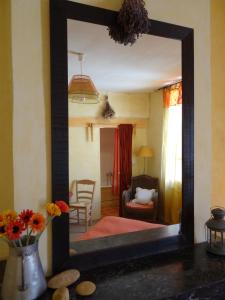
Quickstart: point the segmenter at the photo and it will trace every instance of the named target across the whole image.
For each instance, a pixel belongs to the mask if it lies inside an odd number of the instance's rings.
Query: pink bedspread
[[[147,223],[147,222],[130,219],[113,216],[106,216],[108,217],[104,217],[85,233],[81,235],[78,239],[79,240],[86,240],[98,238],[108,236],[114,235],[131,232],[139,231],[149,229],[160,228],[165,226],[161,224]]]

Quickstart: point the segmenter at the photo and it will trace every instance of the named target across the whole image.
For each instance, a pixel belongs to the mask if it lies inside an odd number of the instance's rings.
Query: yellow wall
[[[14,167],[14,195],[15,209],[19,211],[25,208],[37,210],[42,209],[47,200],[51,200],[51,194],[50,139],[50,86],[49,43],[49,28],[48,1],[35,1],[25,0],[17,1],[11,0],[12,27],[12,55],[13,77],[13,89],[14,99],[13,108],[14,112],[13,125],[13,145]],[[47,241],[47,233],[45,233],[40,240],[40,253],[45,271],[51,263],[50,237]]]
[[[128,118],[126,117],[141,118],[148,118],[149,114],[148,107],[149,103],[148,98],[148,93],[117,93],[109,92],[108,95],[108,99],[111,105],[115,112],[115,117]],[[104,101],[100,101],[100,103],[93,105],[82,105],[74,103],[69,102],[69,117],[100,117],[102,111],[104,107]]]
[[[101,181],[100,166],[100,128],[95,127],[93,131],[94,135],[94,141],[87,140],[86,133],[86,128],[82,127],[69,127],[69,178],[70,186],[74,179],[82,179],[87,178],[96,181],[95,195],[93,201],[94,205],[93,212],[93,219],[99,219],[101,215],[101,196],[100,185]],[[108,95],[110,103],[116,113],[116,117],[133,118],[149,118],[149,95],[146,93],[109,93]],[[137,128],[136,133],[133,137],[133,159],[132,172],[134,176],[143,173],[143,160],[135,155],[140,146],[147,144],[147,128]],[[69,115],[72,117],[100,117],[104,105],[104,101],[102,101],[98,104],[94,105],[82,105],[74,103],[69,103]],[[75,200],[75,196],[71,200]]]
[[[0,164],[1,168],[0,177],[0,211],[9,208],[13,208],[13,158],[12,129],[13,116],[12,79],[11,49],[11,27],[10,23],[11,19],[10,12],[10,2],[7,0],[2,0],[0,3],[0,73],[0,141],[1,139],[0,148]],[[8,253],[7,245],[1,241],[0,246],[0,258],[4,258]]]
[[[86,179],[95,180],[96,182],[95,192],[93,202],[93,219],[99,219],[101,215],[100,212],[101,195],[100,190],[101,177],[100,174],[100,132],[99,128],[93,128],[93,136],[94,142],[87,141],[86,134],[86,128],[82,127],[70,127],[69,130],[69,178],[70,186],[73,180]],[[76,200],[76,194],[71,200]],[[75,191],[73,189],[73,194]]]
[[[11,0],[12,10],[12,36],[14,96],[14,132],[13,136],[14,150],[14,191],[15,208],[20,209],[27,207],[40,207],[50,196],[51,183],[50,171],[50,136],[49,132],[50,120],[50,83],[49,69],[50,65],[49,54],[49,25],[48,0],[23,0],[17,1]],[[211,204],[211,110],[211,76],[210,53],[210,0],[146,0],[146,6],[150,13],[150,18],[194,28],[195,32],[195,196],[195,241],[199,242],[204,240],[204,223],[209,215],[209,208]],[[51,249],[50,244],[50,235],[48,235],[48,241],[44,235],[41,240],[41,256],[45,269],[50,266]],[[118,9],[122,1],[94,0],[84,0],[80,2],[112,9]]]
[[[164,91],[160,90],[158,91],[150,94],[150,110],[149,127],[148,142],[149,146],[153,149],[154,154],[152,158],[148,159],[148,166],[149,174],[154,177],[156,177],[160,179],[161,175],[161,156],[162,152],[163,120],[163,116],[164,112],[163,105],[163,92]]]
[[[211,35],[212,39],[211,48],[212,76],[212,147],[212,205],[219,205],[225,207],[225,150],[224,152],[225,146],[225,0],[212,0],[211,3]]]

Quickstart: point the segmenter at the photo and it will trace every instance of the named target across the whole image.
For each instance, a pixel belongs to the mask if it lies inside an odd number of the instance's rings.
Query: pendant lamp
[[[70,53],[77,55],[80,63],[81,74],[73,75],[68,87],[68,96],[70,101],[74,103],[85,104],[95,104],[99,103],[99,94],[93,82],[90,77],[91,76],[85,75],[83,75],[83,70],[82,72],[83,66],[83,53],[75,52],[70,51]]]

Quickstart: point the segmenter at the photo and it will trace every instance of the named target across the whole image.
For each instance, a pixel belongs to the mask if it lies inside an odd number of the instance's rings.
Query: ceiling
[[[68,20],[68,51],[84,52],[83,74],[91,76],[97,90],[105,93],[110,92],[149,92],[157,89],[161,87],[177,81],[181,79],[181,41],[147,35],[143,35],[133,46],[124,46],[116,43],[110,38],[106,27],[84,22],[72,20]],[[76,55],[68,53],[68,81],[75,74],[80,74],[80,64]]]

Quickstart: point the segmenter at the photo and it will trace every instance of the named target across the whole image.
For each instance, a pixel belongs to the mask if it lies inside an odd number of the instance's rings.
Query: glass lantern
[[[211,209],[211,218],[206,222],[206,226],[207,246],[207,251],[218,255],[225,255],[225,219],[224,221],[225,213],[225,209],[221,207],[218,207]]]

